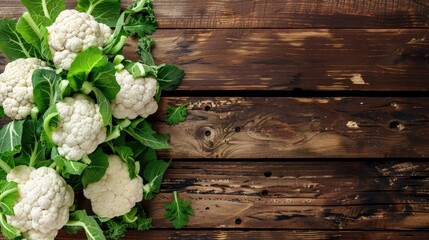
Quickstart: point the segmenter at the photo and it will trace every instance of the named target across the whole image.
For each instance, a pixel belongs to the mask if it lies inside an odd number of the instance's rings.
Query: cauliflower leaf
[[[24,120],[20,120],[22,121],[13,121],[3,126],[3,127],[0,131],[0,154],[7,155],[13,155],[21,150],[21,143],[23,128]]]
[[[173,90],[178,86],[179,86],[183,79],[185,75],[185,73],[183,69],[171,64],[163,64],[157,67],[157,79],[159,82],[161,90],[167,90],[165,91]]]
[[[149,123],[143,119],[143,121],[142,122],[140,118],[139,120],[133,122],[130,126],[125,129],[126,132],[138,141],[143,145],[152,148],[156,150],[163,149],[167,149],[172,147],[168,144],[169,136],[167,135],[159,134],[155,133]]]
[[[151,160],[145,167],[143,174],[143,176],[147,183],[144,185],[143,190],[144,198],[145,200],[149,200],[153,198],[153,194],[159,192],[160,190],[161,183],[165,173],[171,162],[165,162],[161,160]]]
[[[81,180],[84,188],[85,188],[91,183],[98,182],[104,175],[109,165],[108,158],[108,157],[103,151],[100,147],[98,150],[88,156],[91,161],[91,163],[86,168],[83,172]]]
[[[29,58],[34,56],[34,48],[29,44],[25,42],[21,35],[17,32],[16,28],[17,20],[4,18],[0,20],[0,51],[7,56],[10,61],[12,61],[21,58]]]
[[[14,210],[13,208],[17,199],[18,199],[18,185],[16,182],[4,180],[0,180],[0,209],[2,214],[7,215],[12,215],[14,214]]]
[[[4,214],[0,213],[0,223],[1,231],[4,236],[9,239],[14,239],[20,236],[21,236],[21,232],[16,228],[12,226],[6,221],[6,217]]]
[[[178,198],[178,192],[174,190],[173,194],[173,198],[171,202],[165,205],[166,213],[164,216],[165,218],[169,219],[172,224],[176,229],[180,229],[184,227],[187,223],[189,220],[189,216],[194,216],[194,212],[190,205],[192,203],[189,201],[182,201],[184,200]]]
[[[188,105],[189,107],[189,103],[185,104],[184,104],[178,107],[171,107],[171,106],[167,108],[167,112],[165,120],[167,124],[172,125],[174,125],[185,121],[187,116],[187,112],[186,109]]]
[[[38,69],[33,72],[32,80],[34,101],[40,113],[44,113],[48,108],[56,103],[61,100],[62,100],[62,96],[60,88],[61,77],[57,75],[54,71],[43,69]]]
[[[120,0],[78,0],[78,4],[75,9],[81,12],[85,12],[93,16],[96,21],[107,25],[110,27],[115,27],[116,21],[119,17],[121,8],[121,4]]]
[[[54,20],[66,7],[65,1],[63,0],[20,0],[23,5],[27,8],[29,12],[33,17],[38,16],[43,16],[49,19]]]
[[[65,225],[67,230],[72,233],[78,233],[76,232],[84,228],[88,240],[104,240],[106,239],[101,228],[99,226],[96,220],[92,216],[88,216],[85,210],[79,210],[70,214],[70,219],[66,225]]]

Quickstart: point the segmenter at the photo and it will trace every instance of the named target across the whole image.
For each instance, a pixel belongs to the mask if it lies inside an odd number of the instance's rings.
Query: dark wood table
[[[158,152],[161,158],[174,160],[166,175],[161,192],[153,201],[143,203],[153,219],[153,230],[142,233],[130,231],[125,239],[429,239],[429,0],[423,0],[224,0],[154,0],[155,12],[161,27],[154,36],[156,43],[154,54],[157,62],[175,63],[186,69],[186,79],[177,90],[165,94],[158,114],[151,119],[159,132],[171,134],[172,150]],[[164,206],[175,189],[184,199],[191,199],[195,214],[185,229],[175,231],[164,217]],[[188,121],[172,127],[163,122],[166,107],[190,102]],[[17,0],[3,0],[0,4],[0,17],[19,17],[24,10]],[[136,42],[129,41],[125,55],[136,60]],[[74,239],[78,237],[61,233],[58,239]],[[1,57],[1,72],[7,62]],[[69,1],[69,7],[74,7],[74,1]]]

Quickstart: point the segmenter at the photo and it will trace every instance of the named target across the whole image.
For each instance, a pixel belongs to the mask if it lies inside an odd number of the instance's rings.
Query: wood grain
[[[217,30],[159,30],[154,36],[157,42],[154,51],[154,57],[158,63],[174,63],[186,69],[186,76],[179,90],[290,90],[298,89],[313,90],[355,90],[386,91],[393,90],[402,91],[406,90],[425,91],[429,90],[429,38],[426,38],[427,30],[370,30],[330,30],[326,29],[312,30],[223,29]],[[135,51],[137,41],[129,41],[125,52],[127,57],[134,60],[139,59]],[[0,73],[7,62],[5,58],[0,58]]]
[[[429,4],[426,0],[403,0],[399,1],[383,0],[357,0],[347,1],[329,0],[325,1],[311,0],[193,0],[175,1],[171,0],[154,0],[154,10],[161,28],[399,28],[419,28],[428,26]],[[18,17],[26,10],[17,0],[2,0],[0,7],[0,16],[11,17]],[[76,0],[68,0],[68,9],[76,6]],[[123,0],[123,6],[127,6],[135,0]]]
[[[344,157],[348,158],[367,157],[416,157],[427,158],[429,154],[429,98],[381,98],[377,97],[355,98],[287,98],[283,97],[257,98],[233,97],[229,98],[169,97],[162,100],[158,114],[151,119],[158,132],[171,134],[172,149],[160,152],[161,158],[291,158]],[[169,126],[164,123],[165,109],[169,106],[175,106],[189,102],[187,121],[174,126]]]
[[[291,90],[295,89],[316,90],[364,90],[377,91],[404,90],[425,91],[429,90],[429,38],[426,37],[428,30],[406,30],[402,29],[382,30],[367,29],[363,30],[330,30],[326,29],[310,30],[225,29],[217,30],[159,30],[154,36],[157,42],[154,54],[156,61],[176,64],[186,69],[186,78],[178,90]],[[139,59],[135,52],[136,42],[131,40],[125,54],[134,61]]]
[[[401,239],[405,240],[414,239],[425,239],[429,238],[428,232],[420,231],[313,231],[288,230],[266,231],[261,231],[219,230],[153,230],[145,232],[128,231],[124,239],[137,240],[145,239],[150,240],[166,239],[181,240],[200,240],[204,239],[221,240],[229,239],[262,240],[271,240],[275,239],[290,240],[309,240],[356,239],[387,239],[385,240],[394,239],[392,240]],[[59,240],[86,239],[84,234],[70,235],[62,231],[56,239]]]
[[[427,190],[429,186],[429,162],[365,162],[361,161],[345,162],[312,161],[308,162],[289,161],[271,162],[229,162],[224,161],[212,161],[174,162],[166,174],[161,193],[153,200],[144,204],[148,214],[154,219],[154,228],[164,228],[170,225],[164,218],[164,204],[171,200],[171,192],[177,190],[184,199],[190,199],[195,213],[186,227],[190,228],[237,228],[260,229],[266,228],[291,229],[344,229],[367,230],[415,230],[429,227],[429,196]]]

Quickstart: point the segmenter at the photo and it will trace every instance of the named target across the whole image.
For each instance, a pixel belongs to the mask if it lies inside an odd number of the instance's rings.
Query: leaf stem
[[[33,167],[35,164],[38,151],[38,147],[39,143],[37,140],[38,139],[36,139],[34,148],[30,157],[29,167]]]
[[[50,114],[45,118],[45,119],[43,123],[43,127],[46,134],[49,140],[52,142],[52,132],[50,126],[50,121],[55,117],[60,114],[57,113],[59,112],[55,112]]]
[[[43,38],[42,37],[42,35],[40,29],[34,21],[30,14],[27,12],[25,12],[22,16],[26,21],[34,32],[35,32],[39,39]]]
[[[0,168],[5,172],[8,174],[11,170],[11,167],[5,162],[0,158]]]
[[[44,14],[47,18],[51,19],[51,17],[47,8],[47,5],[46,0],[42,0],[42,5]]]
[[[3,192],[4,193],[0,194],[0,202],[2,201],[5,196],[9,195],[9,194],[14,192],[18,190],[16,188],[12,188],[8,190]]]

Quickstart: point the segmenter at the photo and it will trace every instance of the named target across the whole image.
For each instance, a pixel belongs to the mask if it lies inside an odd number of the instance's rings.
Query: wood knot
[[[404,130],[405,127],[403,123],[399,121],[391,121],[389,124],[389,128],[395,130],[400,131]]]

